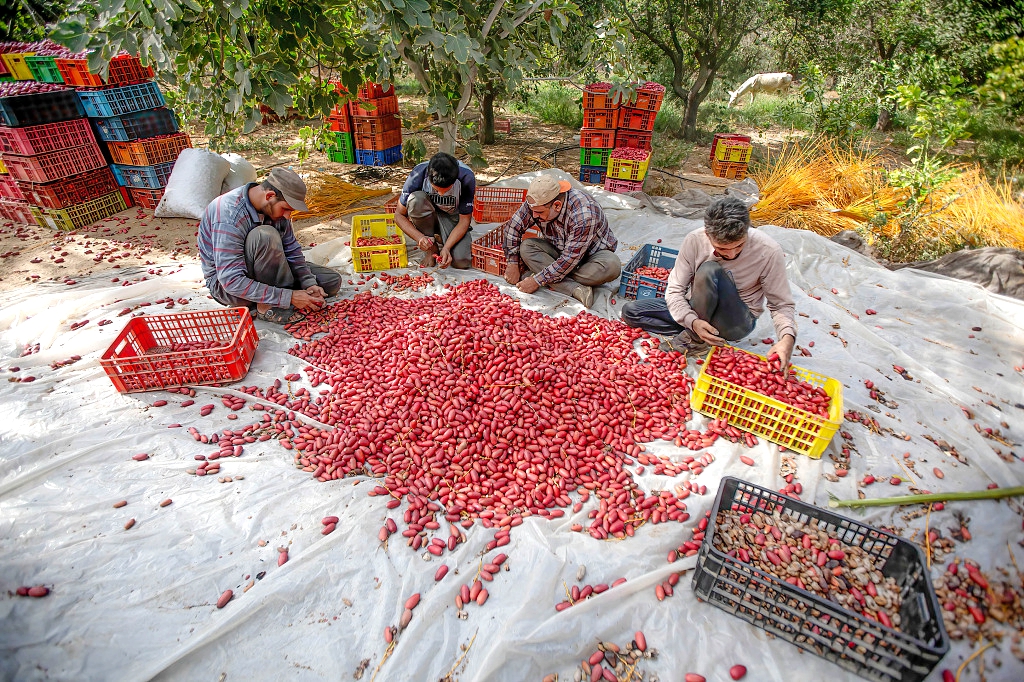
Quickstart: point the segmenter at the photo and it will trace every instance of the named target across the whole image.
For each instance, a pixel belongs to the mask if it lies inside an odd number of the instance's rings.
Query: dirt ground
[[[70,232],[57,232],[45,227],[0,223],[0,293],[38,282],[75,283],[75,279],[110,270],[113,278],[121,267],[196,261],[197,220],[155,218],[150,210],[134,207],[92,226]],[[484,147],[489,166],[476,175],[484,183],[545,167],[558,167],[575,176],[579,173],[578,131],[555,125],[541,123],[529,116],[505,115],[512,121],[512,133],[498,135],[497,144]],[[321,152],[313,152],[304,162],[298,163],[297,151],[288,148],[299,141],[298,130],[305,125],[316,125],[316,121],[290,120],[263,126],[241,140],[235,149],[257,167],[261,175],[275,165],[290,165],[301,171],[317,171],[335,175],[360,186],[400,191],[410,167],[371,168],[333,163]],[[348,234],[351,227],[351,215],[335,220],[308,219],[295,222],[296,237],[306,247]],[[699,179],[687,183],[714,194],[722,191],[723,182],[711,176],[707,147],[698,147],[680,167],[665,170],[675,175],[705,176],[707,185]],[[649,194],[672,196],[680,191],[683,180],[652,171],[644,187]],[[438,139],[426,128],[403,131],[403,137],[420,136],[429,151],[437,148]],[[422,110],[422,103],[411,97],[401,97],[403,115]],[[190,131],[194,147],[206,146],[207,140],[195,131]],[[381,199],[365,202],[376,205]]]

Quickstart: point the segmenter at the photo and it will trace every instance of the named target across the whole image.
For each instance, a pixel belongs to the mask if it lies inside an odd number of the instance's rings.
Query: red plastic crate
[[[32,156],[5,154],[4,161],[12,178],[29,182],[41,183],[50,182],[106,166],[106,162],[97,145],[93,144],[48,152]]]
[[[581,130],[580,139],[580,146],[584,148],[603,148],[610,149],[615,147],[617,134],[615,130],[593,130],[585,128]]]
[[[185,133],[174,133],[176,134],[139,139],[131,142],[108,142],[107,147],[113,162],[119,164],[143,166],[148,166],[175,161],[182,150],[192,146],[189,136]]]
[[[45,184],[19,181],[18,185],[27,201],[36,206],[46,208],[64,208],[94,199],[118,190],[118,185],[109,167],[105,167]]]
[[[471,246],[472,262],[472,267],[490,274],[503,277],[507,266],[507,262],[503,248],[503,238],[501,228],[499,227],[492,230],[479,239],[474,241]],[[540,236],[536,230],[528,230],[523,234],[523,239]]]
[[[511,119],[495,119],[493,123],[494,127],[494,132],[498,133],[511,134]]]
[[[244,306],[170,314],[138,317],[131,319],[101,358],[100,364],[118,391],[124,393],[158,390],[189,385],[223,384],[238,381],[246,375],[259,342],[250,312]],[[176,343],[211,342],[214,346],[197,350],[172,351]]]
[[[30,205],[25,202],[22,202],[0,199],[0,218],[17,223],[22,223],[32,225],[38,225],[36,220],[31,211]]]
[[[629,107],[622,107],[620,113],[619,128],[644,132],[653,131],[657,112]]]
[[[352,132],[352,121],[350,116],[346,115],[335,115],[333,114],[327,118],[330,130],[336,132]]]
[[[87,58],[56,58],[55,63],[66,84],[78,87],[103,87],[107,85],[125,85],[142,82],[154,78],[154,71],[152,67],[143,67],[138,57],[125,54],[111,58],[106,83],[99,75],[90,73]]]
[[[357,90],[357,95],[359,99],[375,99],[395,95],[393,85],[389,85],[386,90],[383,85],[371,82],[367,82]]]
[[[399,110],[397,97],[394,95],[384,97],[364,100],[351,103],[351,113],[353,116],[378,117],[398,114]],[[367,108],[363,105],[373,105],[374,109]]]
[[[630,130],[624,130],[620,129],[616,134],[616,147],[630,147],[645,150],[652,150],[652,138],[653,134],[649,132],[642,132]]]
[[[357,132],[354,135],[354,149],[365,150],[382,151],[402,144],[402,134],[401,129],[382,130],[375,134],[369,135]]]
[[[598,87],[590,85],[585,87],[583,95],[583,106],[584,110],[593,109],[617,109],[621,104],[620,98],[617,94],[613,99],[610,94],[611,86],[606,86]]]
[[[95,138],[87,118],[80,118],[60,122],[17,128],[0,127],[0,152],[29,156],[51,151],[86,145],[95,144]]]
[[[354,116],[352,119],[352,128],[354,133],[369,136],[373,136],[388,130],[401,130],[401,120],[394,116],[374,117],[366,117]]]
[[[17,201],[24,201],[25,198],[16,182],[8,175],[0,175],[0,198],[9,199]]]
[[[512,216],[522,205],[526,198],[527,190],[518,188],[504,187],[483,186],[475,188],[473,218],[478,223],[501,223],[509,220]]]
[[[351,117],[352,114],[350,102],[347,101],[343,103],[334,105],[331,109],[330,116],[347,117]]]
[[[127,190],[133,204],[145,209],[154,210],[159,203],[164,193],[164,189],[121,188]]]
[[[399,205],[399,194],[390,199],[384,204],[383,209],[386,214],[395,214]]]
[[[613,130],[618,127],[619,119],[620,109],[584,109],[584,128],[589,129]]]

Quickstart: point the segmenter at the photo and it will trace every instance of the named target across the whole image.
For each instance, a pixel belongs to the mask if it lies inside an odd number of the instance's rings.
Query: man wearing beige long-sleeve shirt
[[[674,267],[668,279],[665,298],[633,301],[624,305],[621,316],[627,325],[644,329],[655,334],[676,336],[662,344],[662,349],[695,354],[705,351],[709,344],[717,346],[743,338],[752,332],[766,302],[772,318],[778,340],[771,350],[778,354],[783,367],[788,367],[796,339],[795,306],[786,276],[784,254],[778,243],[760,231],[750,227],[749,211],[740,200],[727,196],[713,203],[705,213],[705,228],[693,231],[685,237]]]

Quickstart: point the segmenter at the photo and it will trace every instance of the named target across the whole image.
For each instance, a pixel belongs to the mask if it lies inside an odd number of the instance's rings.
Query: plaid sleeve
[[[279,307],[286,307],[290,305],[291,291],[261,283],[249,278],[244,258],[245,238],[246,233],[242,225],[217,220],[211,226],[213,259],[217,278],[226,293],[239,298],[257,303],[264,303]]]
[[[303,255],[301,246],[295,236],[290,219],[286,220],[282,232],[282,243],[285,255],[295,278],[300,284],[303,289],[316,285],[317,281],[307,264]]]
[[[542,286],[562,281],[575,269],[586,254],[595,236],[602,217],[596,203],[574,200],[565,209],[567,213],[565,242],[559,257],[549,266],[534,276],[535,281]]]
[[[533,223],[533,215],[528,204],[524,201],[520,207],[507,222],[501,226],[503,241],[503,250],[508,264],[518,266],[520,262],[519,253],[523,235]]]

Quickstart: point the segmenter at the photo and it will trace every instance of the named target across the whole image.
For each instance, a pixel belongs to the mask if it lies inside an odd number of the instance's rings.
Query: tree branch
[[[396,46],[398,52],[402,59],[410,69],[425,92],[428,96],[431,92],[430,85],[430,81],[426,74],[425,70],[419,61],[410,56],[409,50],[412,46],[408,38],[404,34],[402,38]]]
[[[485,41],[496,19],[507,0],[496,0],[495,4],[488,16],[483,27],[481,35],[481,42]]]
[[[523,11],[513,19],[512,26],[500,34],[499,39],[504,40],[530,16],[536,12],[547,0],[536,0],[531,6]]]

